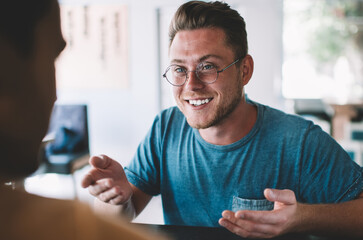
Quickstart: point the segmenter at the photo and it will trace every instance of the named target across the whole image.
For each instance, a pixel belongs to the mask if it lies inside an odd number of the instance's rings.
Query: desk
[[[154,232],[163,234],[175,240],[241,240],[245,239],[234,234],[230,232],[224,228],[210,227],[203,227],[185,226],[167,225],[163,225],[145,224],[133,223],[136,225],[145,228]],[[331,237],[329,238],[313,236],[309,235],[291,234],[278,237],[272,239],[279,240],[350,240],[350,238],[343,237],[337,238]]]

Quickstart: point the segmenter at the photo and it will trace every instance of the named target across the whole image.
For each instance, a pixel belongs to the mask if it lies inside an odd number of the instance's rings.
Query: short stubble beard
[[[198,129],[205,129],[222,124],[223,121],[228,118],[231,114],[237,107],[240,104],[243,97],[243,86],[240,77],[236,78],[237,83],[237,87],[235,89],[234,93],[230,95],[233,98],[229,105],[228,105],[224,107],[222,106],[218,108],[216,113],[213,119],[205,124],[200,124],[192,125],[188,122],[191,127]],[[240,76],[240,75],[239,69],[238,72],[238,76]]]

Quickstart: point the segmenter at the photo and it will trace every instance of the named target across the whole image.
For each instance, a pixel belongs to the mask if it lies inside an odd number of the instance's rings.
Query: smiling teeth
[[[189,100],[189,102],[191,105],[198,106],[208,103],[210,101],[209,99],[206,99],[202,100]]]

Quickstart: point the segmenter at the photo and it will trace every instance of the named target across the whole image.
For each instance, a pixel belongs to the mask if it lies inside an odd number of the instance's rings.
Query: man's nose
[[[188,71],[186,74],[186,76],[187,80],[185,84],[185,88],[190,89],[188,90],[193,90],[203,88],[205,84],[198,78],[196,71]]]

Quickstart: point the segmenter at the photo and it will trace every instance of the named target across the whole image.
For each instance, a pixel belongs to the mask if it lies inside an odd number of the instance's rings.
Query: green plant
[[[339,57],[345,55],[351,41],[354,42],[357,47],[363,49],[363,36],[361,26],[363,26],[363,2],[356,0],[321,0],[312,2],[313,6],[305,13],[306,20],[310,22],[313,27],[309,33],[309,42],[307,51],[315,62],[319,70],[323,66],[334,64]]]

